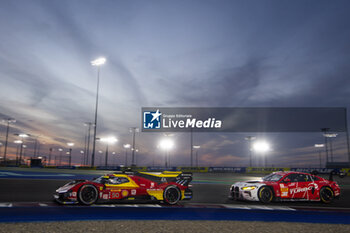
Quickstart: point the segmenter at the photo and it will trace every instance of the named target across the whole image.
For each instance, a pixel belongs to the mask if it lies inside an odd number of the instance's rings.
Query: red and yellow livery
[[[151,172],[117,172],[96,178],[90,181],[86,180],[74,180],[57,189],[54,195],[55,200],[62,204],[73,204],[78,203],[86,205],[90,205],[96,203],[125,201],[130,201],[143,199],[156,200],[164,202],[168,204],[175,204],[182,200],[188,200],[192,198],[192,190],[188,187],[192,179],[192,174],[188,173],[164,171],[164,172],[155,173]]]

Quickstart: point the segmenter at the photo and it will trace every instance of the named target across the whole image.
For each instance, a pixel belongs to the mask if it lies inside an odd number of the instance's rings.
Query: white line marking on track
[[[297,210],[290,207],[278,206],[276,206],[271,207],[275,210],[288,210],[295,211]]]
[[[158,204],[143,204],[145,205],[140,205],[140,207],[154,207],[161,208],[162,206]]]
[[[11,203],[0,203],[0,207],[11,207],[14,205]]]
[[[62,177],[75,176],[71,174],[60,173],[54,174],[56,173],[52,174],[26,174],[22,173],[8,172],[0,172],[0,176],[10,176],[21,177],[19,176],[28,177],[26,176],[33,177],[51,177],[62,176]]]
[[[273,208],[266,206],[254,205],[249,206],[253,209],[260,209],[269,210],[273,210]]]
[[[48,206],[48,204],[43,203],[39,203],[39,206],[46,207],[44,206]]]
[[[250,207],[243,205],[226,204],[221,205],[226,208],[233,209],[251,209]]]

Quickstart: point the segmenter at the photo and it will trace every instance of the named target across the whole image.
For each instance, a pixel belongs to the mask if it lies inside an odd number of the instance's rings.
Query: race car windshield
[[[99,177],[98,177],[94,179],[93,178],[93,182],[100,183],[102,183],[102,180],[106,180],[103,178],[103,176]]]
[[[281,175],[275,174],[271,174],[262,178],[263,181],[277,181],[281,179],[282,177]]]

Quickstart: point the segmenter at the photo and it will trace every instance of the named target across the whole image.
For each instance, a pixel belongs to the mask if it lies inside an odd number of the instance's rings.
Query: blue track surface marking
[[[75,174],[59,173],[47,172],[43,172],[23,171],[16,171],[0,170],[0,178],[10,178],[31,179],[67,179],[71,180],[76,179],[91,179],[97,176],[99,175],[93,175]]]
[[[245,210],[225,209],[207,208],[203,209],[197,208],[171,208],[167,207],[159,208],[152,208],[142,207],[138,208],[120,207],[113,208],[103,207],[35,207],[18,207],[6,208],[0,208],[0,222],[20,222],[43,221],[63,221],[86,220],[230,220],[243,221],[288,222],[322,223],[341,224],[350,224],[350,213],[346,213],[311,211],[257,210]]]

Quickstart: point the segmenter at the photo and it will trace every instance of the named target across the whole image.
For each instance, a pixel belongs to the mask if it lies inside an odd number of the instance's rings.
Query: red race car
[[[267,176],[263,177],[261,181],[238,182],[233,184],[230,189],[230,199],[241,200],[260,201],[264,203],[268,203],[274,200],[279,201],[287,200],[294,201],[298,200],[307,201],[321,201],[325,203],[330,203],[335,198],[340,196],[340,189],[337,183],[332,178],[334,173],[331,173],[329,180],[320,177],[312,174],[299,172],[288,171],[282,172],[275,172]]]
[[[192,179],[192,173],[173,172],[165,171],[160,173],[142,172],[117,172],[96,178],[91,181],[85,180],[78,180],[72,181],[57,189],[54,195],[55,200],[62,204],[71,204],[80,203],[86,205],[90,205],[99,202],[109,202],[126,200],[127,201],[138,200],[142,199],[163,201],[168,204],[175,204],[181,200],[188,200],[192,198],[192,190],[188,187]]]

